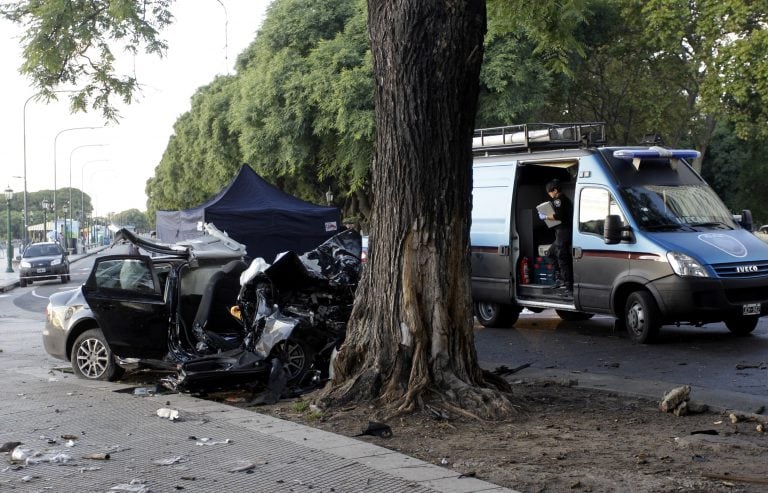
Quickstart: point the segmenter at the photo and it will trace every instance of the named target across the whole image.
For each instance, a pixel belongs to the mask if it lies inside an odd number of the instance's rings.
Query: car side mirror
[[[17,255],[15,258],[16,261],[21,261],[21,257],[22,259],[21,255]]]
[[[621,242],[622,238],[622,234],[625,229],[622,224],[621,216],[617,215],[609,215],[605,217],[604,228],[604,242],[607,244],[617,244]]]

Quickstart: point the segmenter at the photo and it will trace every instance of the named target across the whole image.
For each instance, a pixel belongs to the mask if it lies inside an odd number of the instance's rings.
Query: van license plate
[[[755,303],[751,304],[744,304],[743,307],[743,315],[760,315],[761,313],[761,304],[759,303]]]
[[[45,273],[46,271],[46,269],[44,268],[39,268],[35,271],[38,273]]]

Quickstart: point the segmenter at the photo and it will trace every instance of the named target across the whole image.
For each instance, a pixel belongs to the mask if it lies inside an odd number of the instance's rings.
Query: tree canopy
[[[706,168],[713,156],[707,151],[720,122],[746,147],[761,143],[766,135],[768,65],[766,59],[768,0],[696,0],[570,0],[544,3],[533,9],[523,0],[490,0],[476,124],[477,128],[532,121],[606,121],[611,143],[634,144],[650,133],[661,134],[668,145],[697,147],[705,156],[696,166]],[[244,161],[283,190],[320,203],[329,189],[346,213],[367,217],[370,211],[370,176],[374,137],[372,58],[367,30],[368,16],[366,0],[274,0],[252,44],[238,56],[235,75],[221,76],[197,91],[188,110],[175,124],[174,133],[147,186],[149,216],[157,209],[187,208],[211,197],[230,180]],[[25,25],[23,71],[44,94],[75,81],[84,89],[73,98],[73,109],[99,108],[110,118],[119,118],[112,108],[116,99],[131,101],[138,87],[132,76],[115,73],[113,49],[140,50],[163,55],[162,29],[172,22],[171,0],[74,2],[61,0],[25,0],[2,5],[2,14]],[[733,209],[743,207],[739,194],[731,195]]]

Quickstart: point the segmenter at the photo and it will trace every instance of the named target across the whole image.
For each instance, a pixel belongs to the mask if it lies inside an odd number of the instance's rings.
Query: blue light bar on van
[[[676,170],[681,159],[695,159],[700,157],[700,152],[695,150],[677,149],[670,149],[654,146],[647,149],[620,149],[613,152],[614,157],[620,159],[631,160],[634,167],[639,170],[642,160],[647,159],[669,159],[668,163],[671,169]]]
[[[645,159],[663,158],[682,159],[696,159],[700,157],[700,152],[695,150],[677,149],[668,149],[657,147],[653,147],[648,149],[622,149],[613,151],[613,156],[620,159],[632,159],[636,158]]]

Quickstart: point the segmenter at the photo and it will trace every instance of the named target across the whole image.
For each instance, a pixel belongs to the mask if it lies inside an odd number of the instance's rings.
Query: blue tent
[[[338,232],[340,220],[338,209],[309,203],[282,191],[265,181],[249,165],[243,165],[232,182],[213,198],[198,207],[179,211],[156,211],[156,229],[158,241],[171,243],[203,235],[201,223],[211,223],[237,241],[247,246],[248,258],[262,257],[271,264],[276,254],[289,250],[301,253],[311,250]]]

